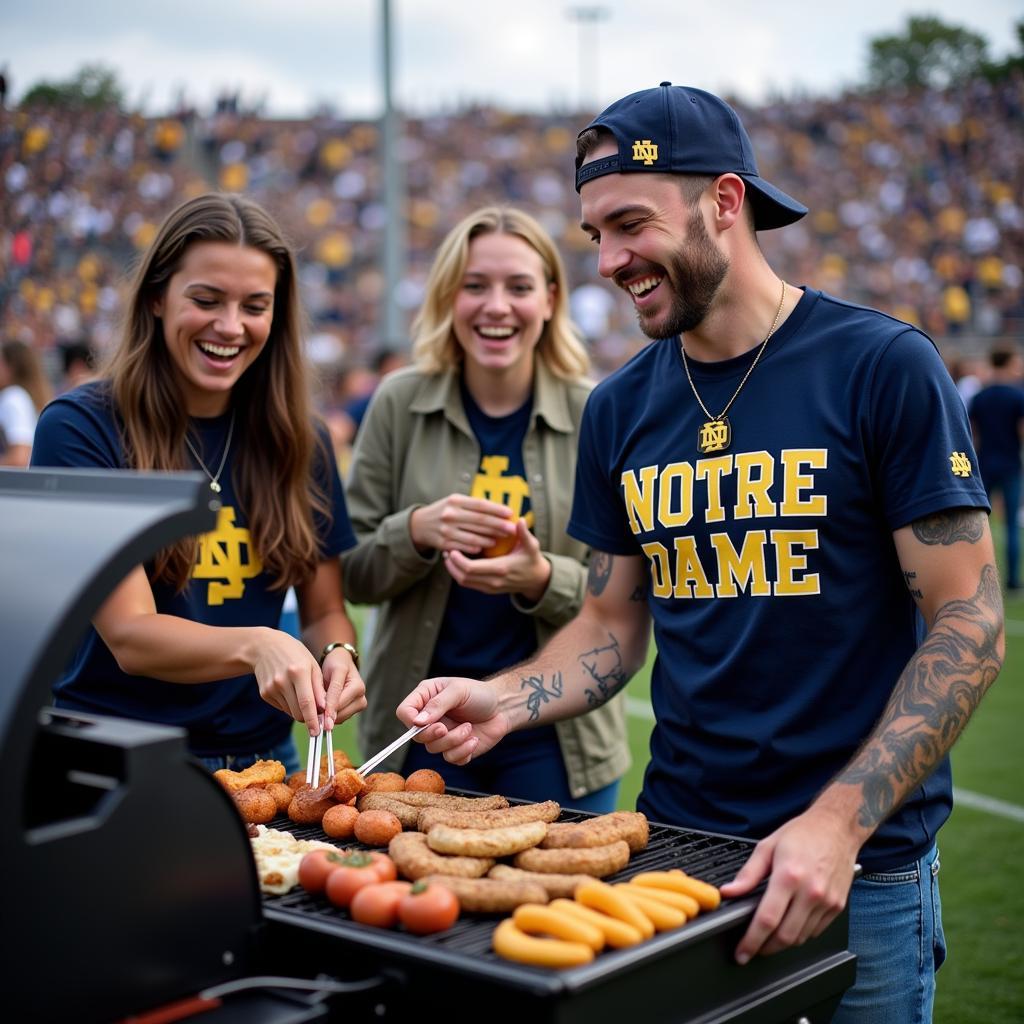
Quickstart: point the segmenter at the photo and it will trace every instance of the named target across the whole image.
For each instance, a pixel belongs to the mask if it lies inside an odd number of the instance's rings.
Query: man
[[[663,84],[613,103],[578,139],[577,178],[585,229],[598,245],[600,273],[631,294],[642,330],[656,341],[594,390],[583,422],[570,533],[593,548],[587,596],[579,615],[532,660],[485,683],[449,678],[424,681],[397,710],[404,722],[431,725],[418,738],[458,764],[488,749],[511,729],[583,712],[615,695],[643,662],[651,618],[658,652],[651,683],[656,723],[639,808],[657,821],[759,838],[752,857],[722,895],[743,896],[767,878],[767,888],[735,955],[740,963],[818,935],[851,897],[851,947],[859,956],[857,979],[835,1020],[920,1021],[930,1016],[935,968],[944,954],[937,896],[935,835],[952,806],[948,751],[1000,668],[1003,652],[1002,610],[982,485],[978,479],[965,410],[932,343],[912,326],[780,280],[763,257],[755,232],[797,221],[806,208],[759,176],[749,138],[733,110],[708,92]],[[858,862],[869,879],[850,886]]]
[[[1020,589],[1018,515],[1021,491],[1021,440],[1024,429],[1024,388],[1020,385],[1024,363],[1016,346],[997,343],[989,354],[991,370],[989,382],[969,402],[969,416],[980,461],[981,476],[990,501],[994,492],[1000,493],[1003,499],[1006,536],[1006,587],[1012,592]]]

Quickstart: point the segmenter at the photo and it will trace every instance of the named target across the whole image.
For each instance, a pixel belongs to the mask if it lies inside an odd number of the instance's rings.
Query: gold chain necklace
[[[700,407],[708,419],[701,427],[698,436],[698,449],[701,454],[726,450],[731,442],[731,426],[726,418],[726,414],[740,393],[760,359],[770,339],[776,331],[784,303],[786,292],[786,284],[783,280],[779,305],[772,324],[755,357],[732,396],[718,416],[714,416],[708,409],[702,400],[696,388],[690,372],[684,346],[681,341],[680,347],[685,372],[692,391]]]
[[[210,489],[215,493],[220,493],[222,489],[219,483],[219,479],[224,469],[231,443],[235,421],[235,411],[233,410],[220,462],[216,474],[210,472],[186,433],[185,442],[194,459],[210,480]]]

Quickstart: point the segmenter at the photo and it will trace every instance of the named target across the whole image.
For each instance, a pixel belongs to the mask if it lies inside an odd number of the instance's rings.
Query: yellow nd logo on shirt
[[[262,564],[253,547],[248,529],[235,527],[235,510],[230,507],[222,507],[219,512],[215,530],[200,536],[197,560],[192,573],[192,578],[209,580],[208,595],[208,605],[214,606],[223,604],[225,599],[240,599],[244,593],[244,581],[258,575],[262,570]]]

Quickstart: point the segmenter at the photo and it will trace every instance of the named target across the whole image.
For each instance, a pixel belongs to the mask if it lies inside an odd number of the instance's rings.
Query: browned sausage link
[[[608,845],[588,848],[530,849],[516,855],[513,863],[516,868],[543,873],[572,874],[584,874],[601,878],[619,871],[627,865],[630,853],[627,842],[620,840]]]
[[[447,825],[436,825],[427,836],[428,845],[434,851],[447,854],[492,857],[509,856],[536,846],[545,836],[548,826],[544,821],[531,821],[520,824],[491,829],[454,828]]]
[[[548,899],[545,889],[537,883],[499,880],[490,878],[468,878],[439,874],[425,876],[424,881],[445,886],[455,893],[463,910],[472,912],[495,913],[506,913],[525,903],[547,903]]]
[[[498,795],[473,798],[419,791],[406,791],[388,793],[393,798],[418,808],[429,807],[442,807],[453,810],[490,810],[508,807],[508,800],[503,796]]]
[[[405,830],[413,830],[417,828],[418,809],[402,802],[391,799],[393,793],[379,792],[368,792],[358,799],[357,807],[360,812],[372,810],[386,810],[396,815]]]
[[[555,822],[560,812],[560,805],[553,800],[540,803],[518,805],[502,809],[473,811],[462,811],[436,807],[432,808],[425,808],[419,812],[418,827],[421,832],[428,833],[435,824],[442,824],[460,828],[473,828],[484,829],[499,828],[532,821]]]
[[[544,849],[567,848],[582,848],[607,845],[618,840],[625,840],[634,854],[647,846],[649,831],[647,819],[641,812],[614,812],[580,822],[570,823],[556,823],[549,827],[548,833],[541,845]]]
[[[405,878],[413,881],[430,874],[440,873],[467,878],[480,878],[495,864],[492,858],[453,857],[437,854],[428,848],[425,836],[417,832],[404,832],[391,839],[388,848],[388,853],[400,874]]]
[[[505,864],[496,864],[488,873],[489,878],[507,881],[526,881],[542,885],[548,894],[549,899],[564,898],[573,898],[576,887],[580,882],[590,879],[591,875],[542,873],[522,870]]]

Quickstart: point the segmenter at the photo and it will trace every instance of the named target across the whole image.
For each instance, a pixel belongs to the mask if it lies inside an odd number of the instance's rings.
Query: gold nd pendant
[[[727,418],[723,416],[704,423],[700,429],[698,439],[698,450],[702,454],[727,450],[731,442],[731,427]]]

